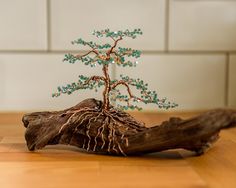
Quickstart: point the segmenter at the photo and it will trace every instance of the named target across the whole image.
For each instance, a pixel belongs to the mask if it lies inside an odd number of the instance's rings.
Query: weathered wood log
[[[29,151],[37,150],[49,145],[63,144],[70,145],[85,149],[88,151],[102,154],[123,155],[131,155],[142,154],[161,151],[171,149],[181,148],[196,152],[199,155],[204,153],[219,137],[220,130],[226,128],[231,127],[236,125],[236,111],[228,109],[218,109],[210,111],[196,117],[185,120],[173,117],[159,125],[154,126],[150,128],[145,127],[144,123],[139,122],[127,113],[116,109],[111,106],[109,111],[102,110],[102,102],[94,99],[87,99],[73,107],[62,111],[46,112],[37,112],[24,115],[22,120],[26,128],[25,137]]]

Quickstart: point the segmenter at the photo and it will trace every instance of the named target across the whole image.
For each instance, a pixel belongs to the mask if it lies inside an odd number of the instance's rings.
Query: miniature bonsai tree
[[[126,58],[130,58],[136,59],[140,57],[141,51],[132,49],[130,48],[118,47],[118,43],[122,40],[127,37],[134,39],[139,35],[142,35],[142,31],[139,29],[135,29],[132,31],[127,30],[123,31],[111,31],[108,29],[98,31],[94,31],[92,34],[99,38],[104,37],[110,38],[113,43],[111,44],[107,43],[102,45],[91,41],[87,42],[80,38],[78,40],[72,41],[72,44],[78,44],[88,46],[91,50],[86,53],[82,55],[78,55],[66,54],[64,60],[65,61],[70,63],[74,63],[79,62],[92,67],[99,65],[102,67],[103,76],[97,76],[97,75],[89,77],[80,74],[78,81],[63,87],[58,87],[58,92],[53,94],[53,98],[61,95],[59,94],[72,94],[74,91],[84,89],[94,89],[98,92],[98,88],[102,86],[104,87],[103,96],[103,104],[102,111],[109,111],[110,105],[110,101],[118,101],[125,103],[127,104],[125,105],[116,104],[118,108],[127,110],[128,109],[134,110],[135,109],[142,110],[137,104],[138,102],[142,102],[146,104],[152,103],[156,104],[160,108],[164,108],[166,109],[175,107],[177,105],[174,103],[166,102],[166,98],[160,99],[155,91],[148,90],[148,84],[142,81],[144,80],[131,78],[127,76],[120,75],[121,80],[111,80],[108,69],[110,65],[114,64],[118,66],[127,67],[135,67],[139,61],[134,60],[133,62]],[[135,96],[132,92],[130,86],[134,87],[140,92],[140,96]],[[123,86],[127,89],[127,94],[121,94],[118,86]]]
[[[145,126],[144,123],[140,122],[124,111],[119,109],[142,109],[136,105],[139,101],[146,104],[153,103],[158,107],[168,109],[176,106],[176,104],[168,102],[164,99],[160,99],[155,91],[148,90],[148,85],[138,78],[136,79],[121,75],[120,80],[111,80],[109,73],[109,66],[112,64],[125,67],[131,67],[136,66],[137,61],[128,60],[140,57],[140,51],[127,48],[119,47],[118,43],[125,38],[129,37],[133,39],[142,34],[140,29],[113,32],[108,29],[100,31],[94,31],[95,37],[106,37],[111,39],[112,44],[105,44],[101,45],[93,42],[87,42],[82,39],[75,40],[71,44],[80,44],[91,48],[88,52],[82,55],[78,55],[66,54],[64,60],[70,63],[81,62],[92,67],[99,65],[102,67],[102,76],[95,75],[90,77],[80,75],[78,81],[62,87],[58,87],[58,91],[53,94],[54,98],[63,94],[71,94],[77,90],[86,89],[95,89],[96,92],[99,87],[104,87],[103,94],[103,101],[92,99],[85,99],[78,104],[65,110],[49,112],[36,112],[24,115],[22,120],[26,128],[25,137],[29,150],[37,150],[49,145],[61,144],[77,146],[91,152],[116,155],[129,155],[149,153],[171,149],[181,148],[196,152],[198,154],[203,154],[219,137],[218,135],[221,129],[231,127],[236,124],[236,111],[227,109],[219,109],[210,111],[196,117],[185,120],[179,118],[173,117],[159,125],[155,125],[150,128]],[[127,105],[118,105],[118,108],[112,106],[109,101],[121,101]],[[127,90],[127,94],[122,94],[119,90],[119,86],[123,86]],[[140,96],[135,96],[132,92],[132,88],[136,88],[140,92]]]

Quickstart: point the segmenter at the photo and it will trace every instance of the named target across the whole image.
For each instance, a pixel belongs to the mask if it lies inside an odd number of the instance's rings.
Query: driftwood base
[[[124,155],[131,155],[142,154],[161,151],[171,149],[181,148],[196,152],[198,155],[202,154],[210,148],[212,144],[219,138],[219,133],[221,129],[228,128],[236,125],[236,111],[225,109],[212,110],[201,115],[190,119],[185,120],[173,117],[159,125],[148,128],[141,122],[139,122],[127,113],[111,107],[109,111],[102,111],[102,102],[94,99],[87,99],[73,107],[62,111],[48,112],[37,112],[24,115],[22,120],[26,128],[25,137],[28,147],[30,151],[41,149],[46,146],[60,144],[72,145],[93,152],[101,154]]]

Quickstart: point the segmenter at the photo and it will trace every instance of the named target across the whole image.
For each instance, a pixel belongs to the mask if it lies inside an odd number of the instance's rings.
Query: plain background
[[[98,30],[108,28],[112,30],[120,30],[141,28],[144,34],[135,40],[124,41],[125,45],[133,48],[142,50],[142,56],[139,60],[138,68],[127,68],[112,67],[110,71],[112,77],[116,78],[121,74],[126,74],[136,78],[140,77],[149,83],[150,89],[157,90],[160,97],[166,97],[180,105],[174,110],[201,110],[219,107],[236,107],[236,1],[230,0],[130,0],[97,0],[93,1],[81,0],[0,0],[0,111],[22,111],[58,109],[69,107],[88,97],[101,98],[101,94],[89,91],[79,91],[70,96],[62,96],[58,98],[52,98],[51,95],[59,86],[76,81],[78,75],[83,74],[88,75],[101,74],[101,67],[91,68],[78,63],[73,65],[62,62],[65,53],[71,52],[76,53],[84,52],[85,48],[72,46],[70,42],[75,39],[82,37],[86,40],[96,40],[91,34],[94,29]],[[158,110],[154,105],[145,105],[144,110]]]

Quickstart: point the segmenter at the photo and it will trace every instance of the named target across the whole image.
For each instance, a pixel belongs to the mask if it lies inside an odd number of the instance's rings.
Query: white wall
[[[134,40],[127,40],[124,45],[143,50],[143,55],[137,68],[112,68],[111,73],[113,78],[122,73],[135,77],[139,77],[147,81],[152,89],[157,90],[160,96],[167,97],[171,100],[177,102],[180,106],[177,110],[199,110],[227,106],[236,107],[236,1],[228,0],[206,0],[202,1],[188,0],[100,0],[93,1],[81,0],[0,0],[0,111],[19,111],[42,110],[66,108],[87,97],[95,97],[100,98],[100,94],[82,91],[70,96],[63,96],[55,99],[51,97],[51,93],[56,90],[57,86],[76,81],[79,74],[99,74],[99,68],[94,69],[78,64],[71,65],[61,61],[66,52],[80,52],[87,49],[81,47],[75,48],[69,42],[80,37],[92,40],[91,32],[95,29],[101,29],[108,28],[116,30],[139,28],[143,29],[144,35]],[[152,106],[145,106],[145,110],[157,110]]]

